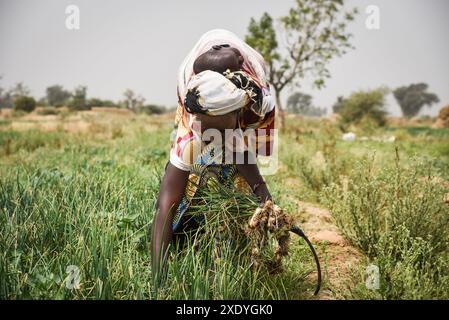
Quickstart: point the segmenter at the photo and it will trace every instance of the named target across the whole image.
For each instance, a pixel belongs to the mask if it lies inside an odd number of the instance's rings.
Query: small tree
[[[337,100],[332,107],[333,112],[337,114],[339,114],[341,111],[345,102],[345,100],[343,96],[339,96],[337,99]]]
[[[87,103],[87,87],[83,86],[78,86],[72,95],[72,98],[69,103],[69,108],[73,110],[88,110],[91,108],[90,107]]]
[[[294,113],[304,114],[304,112],[312,107],[312,97],[311,95],[300,92],[295,92],[288,98],[287,103],[287,110],[288,110]]]
[[[285,87],[295,85],[307,75],[314,80],[314,84],[319,88],[324,86],[325,79],[330,77],[327,65],[333,57],[340,56],[353,47],[350,43],[351,34],[347,30],[347,24],[354,19],[357,8],[347,11],[343,10],[344,0],[296,0],[296,6],[290,9],[288,15],[280,18],[281,24],[281,31],[284,36],[286,45],[285,50],[279,50],[276,34],[273,25],[273,20],[268,13],[264,13],[260,20],[251,19],[248,29],[249,33],[246,38],[246,42],[262,54],[267,64],[269,80],[275,92],[276,102],[281,115],[281,121],[284,122],[283,111],[280,96]]]
[[[0,108],[13,108],[14,104],[14,100],[12,96],[10,91],[4,91],[0,97]]]
[[[14,100],[20,97],[30,96],[30,91],[28,87],[21,82],[18,83],[16,83],[16,85],[10,90],[11,92],[11,94],[14,99]]]
[[[287,110],[293,113],[304,115],[304,116],[317,117],[321,116],[327,112],[324,108],[320,108],[313,106],[312,101],[312,96],[301,92],[296,92],[289,97],[287,101]]]
[[[0,108],[13,108],[15,102],[18,98],[27,96],[30,94],[30,90],[21,82],[15,85],[15,86],[8,90],[1,89],[0,92]]]
[[[396,100],[401,108],[402,112],[405,117],[410,118],[416,116],[426,104],[429,108],[433,104],[440,101],[436,94],[427,92],[428,85],[424,83],[419,83],[406,86],[400,87],[393,91]]]
[[[28,113],[33,111],[34,110],[36,106],[36,102],[34,98],[29,96],[20,96],[14,100],[14,110],[28,112]]]
[[[342,124],[358,124],[363,120],[368,120],[372,121],[376,124],[382,126],[386,123],[385,97],[389,90],[385,88],[380,88],[372,91],[359,91],[352,94],[346,99],[345,98],[340,112]]]
[[[37,105],[41,106],[45,106],[45,107],[49,106],[49,105],[47,101],[46,97],[42,97],[37,101]]]
[[[60,85],[55,85],[48,87],[46,90],[46,100],[49,106],[60,107],[66,104],[70,98],[72,94],[68,91],[64,90],[62,86]]]
[[[131,89],[127,89],[123,94],[125,98],[124,103],[125,107],[130,110],[134,112],[137,112],[140,107],[142,107],[145,101],[145,98],[144,98],[140,95],[137,96]]]

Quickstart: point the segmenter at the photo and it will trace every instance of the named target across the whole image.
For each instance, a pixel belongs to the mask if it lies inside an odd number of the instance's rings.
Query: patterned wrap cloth
[[[182,226],[185,214],[198,188],[208,176],[212,173],[223,183],[235,182],[246,190],[248,186],[241,182],[243,178],[239,176],[235,164],[223,164],[223,152],[216,152],[217,148],[211,144],[207,145],[202,141],[200,130],[197,126],[195,114],[187,112],[185,104],[186,96],[193,90],[197,90],[198,102],[205,114],[218,115],[240,109],[238,124],[242,133],[249,129],[255,129],[256,155],[270,156],[273,149],[273,135],[275,115],[275,105],[266,74],[265,63],[261,55],[234,34],[225,30],[217,29],[208,32],[202,36],[180,66],[178,74],[178,104],[170,154],[170,163],[181,170],[190,172],[189,179],[184,197],[178,208],[173,221],[173,229],[175,233]],[[227,72],[222,75],[212,71],[205,71],[196,75],[193,71],[193,64],[197,57],[209,50],[213,45],[227,44],[239,50],[244,59],[241,71],[233,72]],[[209,90],[214,83],[223,84],[216,86]],[[217,92],[217,88],[223,88],[224,92]],[[213,97],[208,96],[208,92],[213,92]],[[215,104],[210,108],[211,103]]]

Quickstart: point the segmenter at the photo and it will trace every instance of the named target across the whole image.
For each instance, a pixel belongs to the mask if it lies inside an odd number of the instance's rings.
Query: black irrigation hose
[[[309,247],[314,257],[314,258],[316,264],[317,272],[317,283],[314,295],[316,295],[319,293],[321,286],[322,279],[320,262],[317,254],[311,242],[310,241],[301,229],[297,226],[293,226],[290,231],[296,234],[305,240]]]

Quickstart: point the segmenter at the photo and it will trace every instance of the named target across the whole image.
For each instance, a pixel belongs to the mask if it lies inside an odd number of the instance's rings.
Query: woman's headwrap
[[[274,102],[269,92],[264,60],[261,55],[234,34],[226,30],[218,29],[207,32],[203,35],[181,65],[178,74],[178,95],[180,102],[189,113],[202,113],[212,115],[223,115],[243,107],[253,100],[252,108],[254,112],[262,116],[273,109]],[[193,71],[193,65],[197,57],[209,50],[215,45],[221,45],[227,44],[239,50],[244,59],[242,67],[243,71],[229,72],[222,74],[212,71],[204,71],[196,75]]]
[[[258,85],[249,75],[244,72],[227,72],[222,74],[212,71],[206,70],[192,77],[188,84],[186,97],[184,103],[185,110],[190,113],[200,113],[215,116],[227,114],[245,106],[252,102],[251,107],[260,117],[264,114],[259,112],[261,107],[263,98],[262,91]]]

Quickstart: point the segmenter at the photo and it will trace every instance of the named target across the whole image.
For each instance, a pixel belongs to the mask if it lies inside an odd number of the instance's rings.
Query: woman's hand
[[[265,203],[268,200],[272,200],[271,194],[270,193],[265,182],[261,183],[259,183],[254,186],[252,186],[253,190],[253,193],[257,196],[261,203]]]
[[[245,152],[245,163],[236,165],[239,172],[244,178],[252,189],[253,193],[257,196],[261,203],[265,203],[268,200],[272,199],[271,195],[263,178],[260,173],[259,169],[256,163],[249,163],[248,158],[248,154],[249,153]]]

